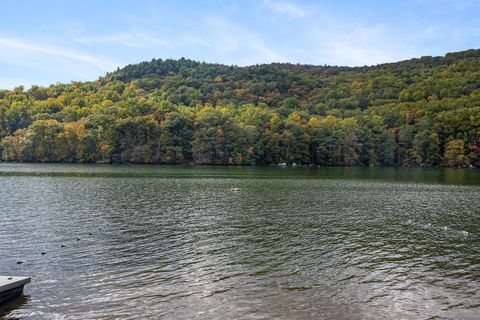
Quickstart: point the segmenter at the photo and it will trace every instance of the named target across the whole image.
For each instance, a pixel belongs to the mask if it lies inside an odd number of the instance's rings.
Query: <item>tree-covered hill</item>
[[[34,86],[29,90],[19,87],[12,90],[0,90],[0,156],[5,161],[109,162],[147,163],[179,163],[235,165],[288,163],[320,165],[445,166],[480,166],[480,49],[448,54],[444,57],[427,57],[369,67],[349,67],[273,64],[242,67],[203,63],[187,60],[155,60],[125,67],[92,82],[76,82],[45,87]]]

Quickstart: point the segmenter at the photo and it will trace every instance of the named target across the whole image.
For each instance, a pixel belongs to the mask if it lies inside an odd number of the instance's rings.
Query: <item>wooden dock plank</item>
[[[28,277],[1,276],[0,276],[0,303],[4,302],[22,293],[25,284],[30,283],[31,279]]]

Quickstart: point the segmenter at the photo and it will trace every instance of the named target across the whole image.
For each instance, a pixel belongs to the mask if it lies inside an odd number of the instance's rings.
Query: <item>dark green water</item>
[[[480,172],[476,170],[446,169],[338,168],[258,168],[123,166],[0,163],[0,275],[30,275],[33,282],[26,287],[24,296],[0,308],[0,319],[392,319],[437,319],[448,318],[477,319],[480,312]]]

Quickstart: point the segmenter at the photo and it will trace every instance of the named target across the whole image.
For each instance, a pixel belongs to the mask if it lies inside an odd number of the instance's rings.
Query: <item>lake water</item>
[[[478,319],[480,312],[480,170],[455,169],[331,168],[253,168],[28,164],[0,163],[0,274],[32,276],[32,283],[25,287],[25,295],[0,308],[0,319],[341,319],[426,319],[449,318]]]

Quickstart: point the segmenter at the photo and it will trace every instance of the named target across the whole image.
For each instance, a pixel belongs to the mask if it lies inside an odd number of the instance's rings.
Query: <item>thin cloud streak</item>
[[[207,39],[202,39],[203,42],[213,44],[212,49],[217,52],[224,61],[222,62],[227,64],[248,65],[275,62],[288,62],[290,59],[274,48],[267,45],[266,41],[257,33],[234,24],[227,20],[215,17],[211,18],[205,20],[206,26],[210,31]],[[237,61],[228,61],[228,59],[235,57]]]
[[[96,69],[104,71],[112,70],[115,66],[114,64],[107,60],[94,56],[90,54],[73,50],[72,49],[49,45],[43,45],[15,38],[0,37],[0,56],[4,59],[19,62],[19,60],[26,60],[26,64],[28,65],[28,57],[38,54],[44,54],[49,56],[52,58],[64,58],[85,64]]]
[[[307,11],[303,8],[299,6],[285,1],[269,0],[263,0],[263,4],[270,9],[275,13],[283,15],[287,15],[292,17],[295,18],[299,18],[305,16]]]
[[[133,48],[138,48],[150,46],[155,45],[159,45],[168,49],[172,49],[175,47],[171,43],[149,35],[138,33],[116,33],[118,34],[106,35],[102,36],[84,37],[79,37],[73,38],[74,41],[79,43],[86,44],[92,44],[96,43],[103,44],[115,44],[122,45]]]
[[[19,82],[19,79],[14,79],[10,78],[0,77],[0,91],[4,89],[12,89],[17,86],[22,85],[28,87],[32,85],[29,83]]]
[[[399,3],[376,3],[372,0],[363,5],[353,1],[342,3],[308,0],[281,0],[192,2],[188,9],[184,4],[140,0],[135,4],[122,2],[114,9],[108,5],[99,7],[99,11],[91,12],[91,7],[80,2],[71,6],[80,10],[66,10],[62,18],[45,21],[40,20],[38,12],[33,10],[28,14],[0,24],[0,67],[3,71],[1,83],[5,84],[34,82],[45,84],[57,82],[92,80],[125,65],[147,61],[153,58],[176,59],[183,57],[204,61],[243,66],[275,62],[356,66],[371,65],[429,55],[438,55],[480,46],[480,30],[472,12],[480,5],[473,0],[467,0],[458,6],[454,0],[439,0],[440,6],[433,0],[410,0]],[[53,11],[47,6],[43,10]],[[15,76],[19,81],[12,81]]]

